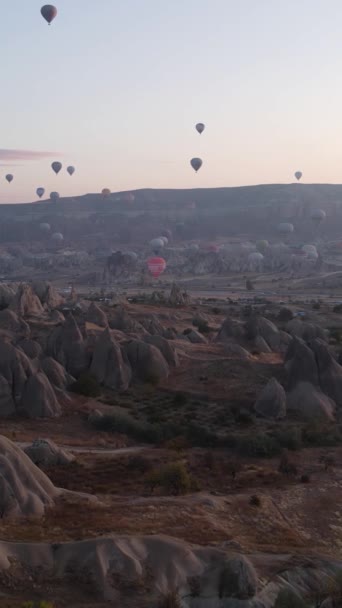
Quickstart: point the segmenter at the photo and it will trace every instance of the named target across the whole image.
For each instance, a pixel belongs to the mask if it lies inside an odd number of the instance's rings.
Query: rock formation
[[[24,451],[33,463],[39,467],[42,466],[57,466],[59,465],[64,466],[69,464],[74,460],[74,456],[56,445],[54,442],[48,439],[36,439],[30,446],[24,449]]]
[[[39,516],[43,515],[45,508],[53,506],[55,500],[58,496],[60,492],[53,485],[46,475],[36,467],[25,453],[5,437],[0,436],[0,514],[1,518],[9,516]]]
[[[160,351],[154,346],[138,340],[132,340],[126,344],[125,348],[133,373],[133,377],[143,382],[158,382],[168,377],[169,372],[169,368],[167,363]]]
[[[264,418],[277,419],[283,419],[286,415],[286,394],[284,389],[275,378],[272,378],[264,388],[255,404],[254,408],[257,413]]]
[[[109,388],[116,390],[126,390],[130,384],[132,373],[130,367],[123,354],[120,347],[111,335],[110,330],[106,329],[101,335],[96,344],[90,369],[91,372],[98,382]]]

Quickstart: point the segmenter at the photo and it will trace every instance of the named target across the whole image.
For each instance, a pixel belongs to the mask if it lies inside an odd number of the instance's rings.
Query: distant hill
[[[124,192],[116,192],[106,199],[100,194],[88,194],[71,198],[61,198],[56,204],[49,201],[21,204],[0,204],[1,225],[0,230],[0,243],[12,238],[22,224],[22,234],[18,235],[19,239],[35,238],[34,234],[27,230],[27,224],[34,226],[42,222],[49,222],[56,229],[73,238],[94,235],[99,239],[102,233],[108,237],[113,234],[124,242],[143,240],[158,233],[163,226],[173,228],[180,224],[185,224],[184,238],[195,238],[236,235],[242,232],[257,237],[272,237],[275,233],[275,226],[281,221],[291,221],[295,226],[297,234],[304,238],[310,237],[312,231],[311,212],[318,207],[324,209],[328,215],[323,230],[335,237],[342,231],[342,185],[324,184],[277,184],[224,188],[178,189],[144,189],[133,191],[135,201],[127,202]]]

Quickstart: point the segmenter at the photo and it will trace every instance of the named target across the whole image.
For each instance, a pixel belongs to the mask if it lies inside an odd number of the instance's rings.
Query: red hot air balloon
[[[55,6],[51,5],[44,5],[41,9],[41,14],[50,26],[51,23],[57,15],[57,9]]]
[[[166,263],[164,259],[160,257],[151,257],[153,258],[149,258],[147,262],[148,268],[152,276],[157,279],[164,271],[166,267]]]

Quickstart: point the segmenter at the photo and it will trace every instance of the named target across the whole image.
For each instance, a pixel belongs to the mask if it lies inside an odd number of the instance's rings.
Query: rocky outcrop
[[[257,336],[254,340],[253,345],[254,348],[257,353],[261,353],[266,354],[272,353],[272,349],[270,347],[266,342],[261,336]]]
[[[13,333],[17,335],[21,335],[27,337],[30,335],[30,330],[29,326],[26,322],[19,318],[17,314],[12,310],[8,309],[0,310],[0,329],[2,329]]]
[[[41,360],[40,365],[42,370],[45,374],[51,383],[54,387],[62,390],[66,390],[74,381],[75,383],[75,378],[66,372],[65,368],[59,363],[51,357],[46,357]]]
[[[25,339],[21,340],[17,343],[17,347],[21,349],[25,354],[28,358],[33,360],[39,358],[42,354],[42,349],[41,345],[37,342],[33,340],[23,338]]]
[[[169,373],[169,368],[167,363],[160,351],[154,346],[138,340],[132,340],[126,344],[125,348],[133,373],[134,378],[144,382],[149,382],[156,383],[168,377]]]
[[[22,398],[27,380],[33,375],[34,369],[30,361],[24,353],[10,344],[0,341],[0,375],[5,379],[9,386],[12,397],[15,404],[18,405]]]
[[[306,382],[317,386],[319,385],[318,376],[318,370],[316,360],[313,352],[302,339],[295,337],[289,346],[285,356],[285,367],[287,371],[288,379],[288,388],[291,389],[299,382]]]
[[[315,324],[306,322],[296,318],[287,323],[286,329],[288,333],[295,337],[303,339],[305,342],[309,342],[317,338],[322,339],[325,341],[327,340],[327,336],[325,331],[319,326]]]
[[[315,357],[318,370],[319,382],[322,391],[339,405],[342,405],[342,368],[329,351],[325,342],[320,339],[315,339],[310,345],[313,351]]]
[[[228,342],[223,345],[224,354],[229,357],[236,359],[242,360],[246,360],[250,359],[250,353],[244,348],[238,344],[232,343],[233,342]]]
[[[52,507],[60,492],[53,485],[46,475],[36,467],[25,453],[10,441],[4,437],[0,436],[0,516],[3,518],[10,516],[43,516],[46,507]]]
[[[248,340],[255,341],[258,336],[264,339],[264,340],[271,350],[276,352],[280,351],[281,343],[281,337],[278,328],[270,321],[264,317],[252,316],[247,322],[245,328],[246,332],[246,336]]]
[[[328,397],[321,392],[319,388],[314,386],[308,382],[300,382],[287,394],[287,408],[289,413],[293,414],[297,418],[304,421],[311,422],[315,421],[320,422],[333,421],[335,417],[336,404]]]
[[[39,467],[42,466],[65,466],[71,463],[75,459],[73,455],[59,447],[52,441],[48,439],[36,439],[30,446],[24,449],[24,451],[33,463]]]
[[[145,330],[151,335],[158,335],[163,336],[165,331],[163,326],[159,320],[155,315],[151,315],[149,318],[141,320],[141,323]]]
[[[13,397],[11,388],[7,380],[0,374],[0,418],[7,418],[15,415],[16,411],[16,405]]]
[[[256,413],[265,418],[272,419],[283,419],[286,415],[286,394],[284,389],[275,378],[272,378],[264,388],[254,406]]]
[[[8,307],[9,307],[15,296],[15,290],[9,285],[4,284],[0,284],[0,309],[4,309]]]
[[[174,348],[170,344],[167,340],[159,335],[149,335],[144,337],[144,341],[156,347],[161,353],[168,364],[172,367],[178,367],[179,363],[178,355]]]
[[[10,309],[15,311],[20,317],[41,316],[44,314],[44,309],[39,298],[34,292],[30,284],[21,284],[18,289],[16,294],[10,305]]]
[[[168,300],[170,305],[173,306],[182,306],[187,305],[189,304],[191,300],[189,295],[188,295],[186,291],[182,291],[181,287],[175,283],[173,283],[170,294]]]
[[[199,332],[193,329],[194,330],[188,331],[184,334],[189,341],[193,344],[207,344],[208,340]]]
[[[116,341],[112,337],[108,328],[101,335],[96,344],[91,365],[90,370],[99,383],[109,388],[116,390],[126,390],[131,382],[132,372],[125,355]]]
[[[215,340],[217,342],[234,342],[240,344],[245,342],[245,332],[243,324],[228,317],[227,317],[223,323]]]
[[[89,356],[87,352],[86,345],[81,332],[73,316],[70,314],[63,325],[56,328],[48,338],[47,347],[47,354],[58,361],[71,375],[77,377],[89,367]]]
[[[86,317],[86,321],[88,322],[104,328],[108,327],[108,320],[106,315],[104,311],[94,302],[92,302],[87,312]]]
[[[61,414],[61,408],[51,385],[48,379],[43,372],[37,372],[37,373],[29,377],[23,391],[22,399],[18,409],[20,413],[30,418],[47,418],[56,417]]]
[[[53,310],[63,305],[65,301],[64,299],[58,292],[50,283],[47,288],[47,289],[43,302],[48,310]]]
[[[126,309],[122,306],[117,306],[114,312],[111,316],[109,323],[110,329],[116,329],[122,331],[126,333],[133,333],[139,329],[143,329],[142,326],[130,317]]]

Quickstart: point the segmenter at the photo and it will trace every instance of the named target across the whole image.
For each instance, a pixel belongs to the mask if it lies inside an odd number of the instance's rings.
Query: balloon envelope
[[[63,235],[60,233],[54,233],[51,238],[54,242],[62,242],[64,239]]]
[[[149,258],[147,262],[148,268],[150,272],[154,278],[158,278],[164,271],[166,267],[166,263],[164,259],[160,257],[152,257],[154,258]]]
[[[7,174],[6,177],[6,181],[7,179],[8,183],[11,183],[13,180],[14,179],[12,174]]]
[[[59,193],[57,192],[51,192],[50,195],[50,199],[54,202],[56,202],[60,197]]]
[[[294,175],[295,175],[295,177],[298,181],[300,180],[302,176],[302,172],[300,171],[296,171]]]
[[[166,230],[163,230],[161,234],[162,236],[167,238],[169,242],[172,238],[172,232],[168,229],[164,229]]]
[[[264,257],[260,252],[252,252],[254,253],[250,253],[248,257],[249,262],[255,263],[263,261]]]
[[[201,167],[203,163],[202,159],[198,158],[192,158],[190,162],[190,163],[192,167],[195,170],[196,174]]]
[[[75,171],[75,167],[71,166],[68,166],[67,168],[67,172],[68,172],[71,177]]]
[[[50,24],[56,16],[57,14],[57,9],[55,6],[51,5],[44,5],[41,9],[41,14],[43,17],[48,23],[50,26]]]
[[[256,246],[257,250],[261,253],[265,252],[266,250],[269,246],[269,244],[267,240],[260,240],[256,242]]]
[[[197,123],[196,125],[196,129],[200,135],[205,129],[205,127],[204,123]]]
[[[54,172],[57,174],[61,171],[62,167],[62,164],[60,162],[56,161],[52,163],[51,166]]]
[[[105,189],[102,189],[102,195],[106,198],[110,196],[111,192],[111,190],[107,188],[103,188]]]
[[[289,234],[294,232],[294,228],[293,224],[289,223],[280,223],[277,228],[278,232],[282,234]]]
[[[37,187],[36,193],[39,198],[42,198],[43,194],[44,196],[45,190],[43,187],[39,187],[38,189]]]
[[[324,210],[320,209],[315,209],[311,214],[311,218],[313,221],[320,222],[326,219],[326,213]]]
[[[49,232],[51,228],[50,224],[46,223],[41,223],[40,226],[41,231],[44,232]]]
[[[160,237],[158,238],[152,239],[150,242],[150,246],[152,250],[156,253],[165,247],[165,243],[162,237]]]

